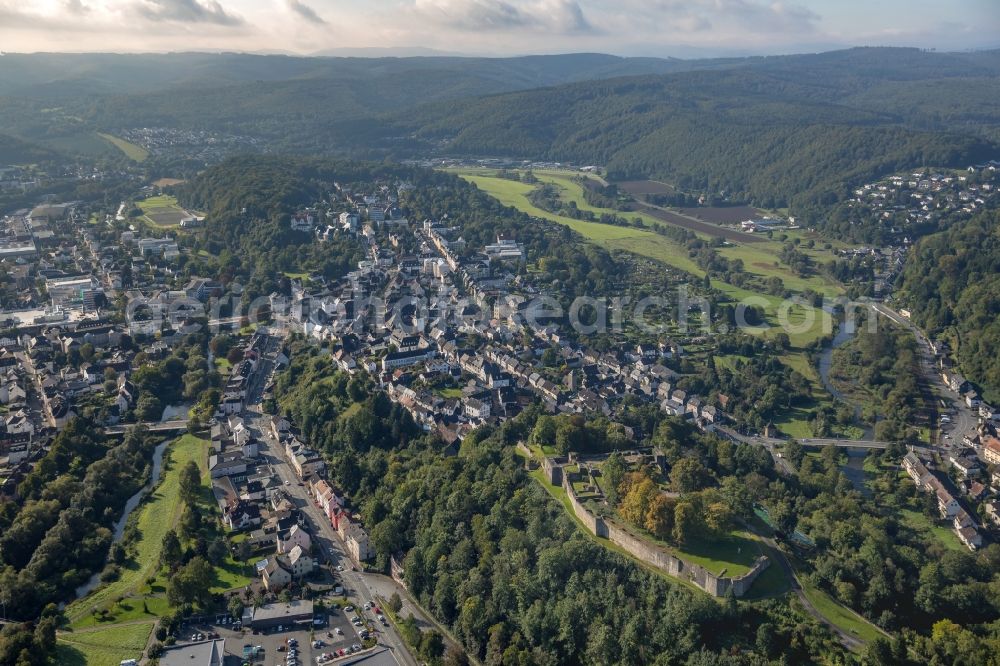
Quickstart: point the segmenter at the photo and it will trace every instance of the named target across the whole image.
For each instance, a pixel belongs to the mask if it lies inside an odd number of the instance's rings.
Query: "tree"
[[[638,526],[644,525],[652,500],[660,492],[655,483],[647,476],[634,472],[631,476],[639,478],[628,484],[628,490],[622,500],[619,510],[622,517],[627,521]]]
[[[749,519],[753,512],[753,496],[744,479],[733,476],[727,476],[722,480],[721,491],[724,498],[733,514],[745,519]]]
[[[377,555],[377,565],[384,568],[387,564],[391,555],[399,549],[402,544],[401,539],[402,531],[397,520],[391,516],[378,523],[370,531],[370,542]]]
[[[402,607],[402,601],[398,592],[393,592],[389,600],[388,605],[394,614],[399,613]]]
[[[155,421],[159,420],[163,412],[163,404],[157,396],[149,392],[143,391],[139,397],[135,409],[137,419],[143,421]]]
[[[83,361],[90,362],[94,358],[95,350],[94,346],[91,342],[86,342],[80,346],[79,350],[80,356]]]
[[[869,643],[865,651],[863,662],[866,666],[881,666],[888,664],[896,663],[893,658],[891,645],[888,639],[882,636],[878,636]]]
[[[623,457],[619,452],[615,451],[607,458],[601,468],[602,486],[609,504],[613,506],[617,506],[620,500],[620,486],[627,471],[627,467]]]
[[[167,587],[167,597],[171,605],[178,606],[189,603],[194,603],[204,608],[208,606],[211,600],[210,588],[214,579],[214,569],[205,559],[196,555],[190,562],[179,568],[175,574],[169,579]]]
[[[160,562],[171,570],[173,570],[180,565],[182,556],[182,549],[180,541],[175,531],[172,528],[165,533],[162,541]]]
[[[454,644],[449,644],[443,655],[443,666],[468,666],[469,662],[465,653],[459,647]]]
[[[210,542],[207,549],[207,557],[210,562],[217,566],[224,562],[228,553],[228,549],[223,539],[217,537]]]
[[[441,657],[444,651],[444,643],[441,634],[435,630],[430,630],[423,633],[420,640],[418,651],[421,656],[428,661],[434,661]]]
[[[765,658],[770,658],[775,650],[776,644],[775,628],[773,624],[765,622],[758,627],[756,634],[755,647]]]
[[[701,522],[698,515],[697,510],[693,504],[689,502],[681,502],[676,505],[674,514],[673,537],[675,542],[682,545],[690,542],[697,536]]]
[[[556,423],[555,419],[546,415],[542,415],[536,421],[534,427],[529,438],[529,443],[538,446],[549,446],[554,444],[556,432]]]
[[[253,549],[249,542],[243,540],[236,547],[236,556],[238,560],[245,562],[251,558],[253,553]]]
[[[667,540],[672,534],[676,501],[664,493],[658,493],[651,501],[645,517],[644,527],[658,538]]]
[[[201,514],[196,504],[187,504],[183,509],[180,520],[180,532],[182,536],[189,539],[194,538],[197,534],[201,527]]]
[[[180,494],[182,501],[190,505],[196,502],[201,492],[201,483],[200,470],[197,464],[193,461],[188,461],[181,470],[180,475]]]
[[[707,482],[708,475],[707,471],[700,461],[692,457],[685,457],[675,463],[670,472],[671,483],[675,490],[683,493],[696,491],[704,487]]]
[[[722,533],[728,530],[732,519],[732,512],[728,505],[722,502],[714,502],[709,504],[705,512],[704,520],[707,527],[712,531],[716,533]]]
[[[244,604],[238,595],[231,596],[227,605],[227,609],[231,617],[235,619],[240,619],[242,616],[244,608]]]

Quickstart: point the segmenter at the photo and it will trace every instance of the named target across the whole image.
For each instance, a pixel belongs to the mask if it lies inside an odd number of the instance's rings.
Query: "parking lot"
[[[324,615],[327,620],[326,626],[315,626],[297,625],[293,627],[283,627],[279,632],[277,627],[256,631],[242,628],[238,630],[229,625],[221,624],[211,621],[190,623],[184,626],[178,644],[196,640],[201,640],[215,634],[226,640],[226,650],[228,654],[242,658],[245,646],[253,648],[253,655],[247,662],[254,664],[264,664],[282,666],[300,666],[317,663],[317,657],[326,654],[337,655],[338,651],[350,649],[363,643],[360,633],[369,626],[374,633],[383,628],[374,619],[374,613],[357,607],[348,612],[343,609],[331,608]],[[289,639],[295,639],[295,659],[290,661]],[[364,621],[361,627],[355,627],[351,620],[357,616]],[[320,641],[320,645],[313,647],[313,641]]]

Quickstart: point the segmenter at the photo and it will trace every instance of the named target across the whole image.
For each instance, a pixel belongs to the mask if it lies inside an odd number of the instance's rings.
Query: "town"
[[[20,485],[46,459],[55,439],[74,418],[85,418],[115,438],[136,427],[167,438],[189,431],[205,439],[204,467],[232,558],[254,564],[246,586],[226,592],[243,612],[185,619],[187,629],[161,650],[160,663],[217,663],[219,657],[250,634],[280,632],[280,639],[244,644],[244,658],[286,649],[289,658],[324,663],[354,652],[413,664],[396,622],[406,592],[402,561],[393,558],[389,577],[370,566],[376,555],[364,517],[322,455],[274,400],[275,382],[303,343],[323,350],[342,374],[369,378],[452,458],[476,429],[501,425],[537,404],[545,414],[607,418],[622,450],[643,448],[632,470],[643,470],[644,455],[664,470],[661,451],[641,445],[634,428],[615,421],[624,410],[647,404],[677,422],[728,441],[761,447],[776,467],[794,475],[783,454],[789,441],[769,429],[759,434],[726,410],[731,398],[714,389],[702,395],[682,388],[687,357],[706,343],[704,331],[674,332],[600,352],[569,331],[564,318],[549,308],[557,297],[524,270],[529,252],[516,236],[499,233],[479,248],[469,244],[458,221],[406,218],[407,196],[416,189],[407,181],[380,181],[361,191],[331,182],[327,197],[289,215],[286,225],[304,243],[322,247],[336,242],[353,244],[364,257],[338,279],[309,273],[286,278],[287,292],[273,291],[242,311],[239,288],[190,271],[192,251],[183,220],[160,237],[122,215],[71,204],[46,204],[5,217],[4,260],[13,283],[5,293],[0,357],[4,427],[0,460],[0,492],[16,502]],[[900,451],[897,462],[920,491],[933,494],[940,517],[972,552],[1000,534],[1000,444],[996,429],[1000,415],[954,369],[946,343],[925,341],[918,331],[944,398],[938,441]],[[607,503],[606,457],[583,459],[580,451],[543,441],[537,448],[522,446],[527,469],[544,468],[548,484],[564,489],[577,515],[600,537],[629,530],[592,511]],[[748,574],[728,577],[685,561],[683,554],[633,535],[614,541],[652,566],[718,596],[748,594],[771,560],[761,554]],[[801,439],[801,445],[893,449],[892,443],[841,438]],[[906,321],[910,313],[875,305],[874,312]],[[173,369],[171,358],[187,346],[187,364]],[[409,611],[430,627],[430,617],[408,600]],[[382,609],[392,597],[396,618],[391,624]]]

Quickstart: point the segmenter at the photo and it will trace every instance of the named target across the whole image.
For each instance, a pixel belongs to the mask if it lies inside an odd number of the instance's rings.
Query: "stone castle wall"
[[[749,571],[741,576],[735,577],[718,576],[697,565],[691,564],[679,558],[660,546],[634,535],[613,521],[596,515],[580,503],[566,474],[552,474],[549,478],[556,477],[561,481],[552,485],[561,485],[566,492],[576,517],[596,536],[608,539],[638,559],[662,570],[672,576],[690,581],[711,595],[718,597],[725,596],[731,588],[735,596],[740,597],[746,594],[753,582],[770,564],[770,560],[765,556],[760,556]]]

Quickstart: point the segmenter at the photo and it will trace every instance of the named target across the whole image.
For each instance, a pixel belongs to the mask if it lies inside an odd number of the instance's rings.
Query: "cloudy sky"
[[[592,51],[631,55],[684,56],[771,53],[823,50],[851,45],[907,45],[951,50],[1000,47],[1000,0],[122,0],[0,0],[0,51],[151,51],[228,50],[308,54],[339,49],[416,47],[455,53],[491,55]]]

